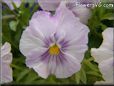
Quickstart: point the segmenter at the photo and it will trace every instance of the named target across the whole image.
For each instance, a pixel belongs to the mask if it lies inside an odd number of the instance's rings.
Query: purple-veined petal
[[[55,33],[54,36],[57,42],[58,43],[63,40],[64,40],[66,35],[64,30],[61,29]]]
[[[40,49],[35,49],[30,52],[27,56],[28,58],[26,60],[26,65],[31,68],[38,65],[41,61],[44,61],[41,59],[46,59],[48,55],[47,52],[48,50],[45,48],[38,48]],[[44,54],[45,52],[45,56],[41,56]]]
[[[58,13],[57,17],[58,17],[62,20],[59,20],[58,26],[59,26],[57,30],[58,34],[60,31],[60,30],[64,30],[63,31],[65,34],[65,39],[69,41],[70,42],[68,48],[69,48],[67,52],[70,54],[71,54],[75,57],[79,58],[79,61],[83,61],[82,60],[84,56],[85,51],[87,50],[88,36],[89,31],[88,27],[78,21],[78,19],[74,16],[72,12],[68,10],[64,5],[61,9],[58,9]],[[63,10],[62,13],[59,13],[59,11],[61,12],[61,11],[64,7],[64,12]],[[70,46],[73,46],[71,49]],[[79,52],[80,50],[82,52]],[[66,13],[67,11],[67,15]],[[62,15],[62,19],[61,17]],[[77,50],[79,49],[79,51]],[[79,45],[79,48],[78,47]]]
[[[88,39],[88,30],[85,29],[87,28],[84,29],[76,34],[74,35],[76,35],[74,40],[73,38],[71,41],[70,40],[67,47],[65,47],[66,52],[72,55],[77,58],[80,62],[83,60],[85,51],[89,48],[87,47]],[[73,33],[73,32],[72,31],[72,33]]]
[[[56,58],[57,62],[56,60],[57,64],[56,69],[55,73],[54,73],[57,78],[67,78],[71,76],[75,73],[79,71],[81,66],[80,62],[74,57],[73,56],[66,53],[64,53],[64,60],[63,57]],[[64,61],[61,62],[62,58]]]
[[[47,78],[50,73],[49,70],[48,65],[48,61],[50,58],[49,53],[48,55],[47,49],[43,48],[38,49],[40,50],[37,49],[30,52],[32,53],[29,53],[27,57],[28,57],[26,60],[26,64],[29,68],[33,68],[38,74],[40,76],[43,78]]]

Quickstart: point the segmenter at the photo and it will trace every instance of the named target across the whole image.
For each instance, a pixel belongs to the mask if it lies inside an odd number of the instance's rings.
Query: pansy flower
[[[20,0],[3,0],[3,2],[4,2],[8,5],[11,10],[14,10],[13,2],[15,4],[17,8],[20,6],[22,1]]]
[[[13,80],[12,77],[12,70],[10,66],[10,65],[12,61],[12,53],[10,52],[11,50],[11,45],[7,42],[1,47],[1,51],[0,62],[0,82],[1,84],[11,82]]]
[[[113,81],[114,71],[113,72],[114,64],[113,54],[114,52],[114,43],[113,36],[114,32],[113,34],[114,30],[114,28],[106,28],[108,29],[104,30],[103,35],[103,42],[101,46],[97,49],[96,48],[92,48],[91,53],[92,55],[99,64],[99,66],[100,70],[103,75],[105,81],[99,82],[96,83],[112,84],[114,83]]]
[[[62,2],[60,6],[56,11],[54,15],[53,14],[52,16],[50,12],[43,11],[39,11],[35,12],[31,19],[29,23],[29,25],[23,32],[22,36],[20,40],[20,50],[22,53],[22,54],[26,56],[26,64],[29,68],[33,68],[42,78],[46,78],[51,74],[55,75],[58,78],[65,78],[69,77],[80,70],[81,64],[82,59],[83,61],[85,51],[86,51],[88,47],[87,48],[88,38],[88,34],[89,30],[87,26],[83,24],[79,21],[79,18],[75,17],[73,13],[72,13]]]
[[[91,11],[90,8],[86,7],[88,6],[92,6],[90,5],[86,5],[89,4],[96,4],[100,2],[100,0],[38,0],[39,5],[40,5],[43,10],[51,11],[55,11],[62,1],[63,2],[66,4],[67,8],[68,8],[73,12],[76,17],[79,17],[81,22],[85,24],[89,23],[88,22],[88,18],[89,19],[91,15]]]

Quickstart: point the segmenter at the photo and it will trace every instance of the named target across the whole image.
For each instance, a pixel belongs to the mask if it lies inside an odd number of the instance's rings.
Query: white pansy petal
[[[91,50],[91,54],[95,59],[96,61],[100,63],[101,62],[104,60],[110,59],[113,55],[113,52],[112,51],[105,48],[101,48],[97,49],[96,48],[92,48]]]
[[[2,57],[7,54],[11,51],[11,46],[7,41],[1,48],[1,57]]]
[[[97,83],[108,84],[112,84],[113,82],[113,74],[114,76],[113,69],[114,64],[113,55],[113,28],[106,28],[108,29],[104,30],[102,34],[103,34],[103,42],[100,47],[100,48],[97,49],[93,48],[91,50],[91,54],[99,64],[99,68],[100,68],[102,75],[103,73],[104,79],[107,81],[102,81]]]
[[[103,42],[101,46],[102,47],[112,50],[114,50],[112,46],[114,46],[113,36],[114,32],[114,28],[107,28],[107,29],[103,31],[102,36],[103,34]]]
[[[77,58],[81,63],[83,59],[86,51],[87,51],[88,47],[87,45],[88,41],[88,35],[86,31],[83,35],[82,33],[82,36],[79,36],[79,38],[75,40],[75,39],[70,43],[68,48],[67,49],[68,51],[66,52],[72,55]],[[81,33],[80,32],[80,34],[81,34]]]
[[[56,70],[57,66],[57,57],[55,56],[51,56],[49,60],[48,66],[48,70],[49,69],[51,74],[54,74]]]
[[[1,59],[3,63],[10,64],[12,61],[12,53],[10,53],[11,49],[11,45],[7,42],[5,42],[5,43],[1,48]]]
[[[33,68],[38,74],[40,76],[43,78],[47,78],[50,73],[49,74],[48,63],[48,59],[50,58],[47,54],[47,49],[43,48],[39,48],[41,49],[37,49],[30,52],[27,57],[28,57],[26,60],[26,64],[29,68]],[[45,53],[45,54],[44,55],[44,53]]]
[[[81,66],[81,65],[78,60],[74,57],[70,55],[65,53],[65,55],[64,60],[62,57],[58,58],[57,59],[57,64],[55,74],[57,78],[67,78],[71,76],[75,73],[79,71]],[[61,58],[61,59],[60,60],[60,58]],[[62,61],[62,62],[61,63],[61,61]]]
[[[4,64],[3,62],[1,67],[3,68],[0,68],[1,69],[0,73],[0,77],[1,83],[7,83],[12,81],[13,80],[12,75],[12,70],[9,64],[5,63]]]
[[[66,35],[66,38],[69,40],[75,40],[73,39],[77,37],[78,38],[79,33],[80,35],[81,30],[86,30],[86,33],[90,32],[89,31],[88,27],[83,24],[80,22],[78,17],[74,17],[76,16],[72,13],[73,12],[69,10],[65,5],[65,3],[61,3],[60,7],[57,9],[55,18],[59,19],[58,20],[57,22],[59,23],[57,23],[58,25],[57,29],[58,27],[57,31],[58,29],[58,33],[60,29],[61,31],[61,29],[65,31]]]
[[[57,43],[58,43],[63,40],[64,40],[64,39],[66,35],[65,31],[61,29],[62,30],[57,31],[54,35],[54,36],[57,41]]]
[[[41,75],[41,77],[46,79],[50,73],[48,67],[48,63],[44,62],[42,62],[36,66],[33,67],[33,69],[37,72],[40,77]]]
[[[102,32],[103,36],[103,42],[100,47],[100,48],[97,49],[93,48],[92,47],[91,54],[94,58],[95,56],[96,61],[99,62],[104,61],[102,60],[111,59],[109,58],[113,57],[113,28],[106,28],[108,29],[104,30],[103,34]]]
[[[99,65],[100,70],[103,75],[105,81],[97,82],[97,84],[114,84],[113,78],[114,74],[113,68],[114,66],[114,60],[112,56],[110,59],[102,61]]]
[[[34,24],[34,28],[35,27],[41,31],[45,37],[48,37],[49,35],[54,33],[56,28],[55,27],[54,19],[52,17],[50,13],[51,12],[39,11],[37,12],[35,12],[30,21],[30,26]]]
[[[88,32],[89,32],[86,28],[84,29],[83,29],[79,32],[76,34],[75,35],[75,39],[72,39],[72,40],[68,42],[68,47],[66,47],[66,52],[72,55],[77,58],[80,62],[83,60],[85,52],[88,48],[87,46],[88,40]],[[72,33],[73,33],[73,32],[72,31]],[[77,36],[76,37],[76,35],[77,35]],[[66,37],[66,39],[67,39],[67,38]]]
[[[79,60],[79,62],[82,62],[83,59],[86,51],[88,47],[86,46],[88,45],[78,45],[80,46],[76,45],[78,46],[75,45],[74,46],[68,47],[69,48],[65,51],[70,54]]]
[[[71,41],[69,41],[70,46],[71,46],[78,45],[76,46],[83,45],[87,45],[88,41],[88,35],[89,31],[86,26],[85,28],[83,27],[79,32],[75,33],[74,34],[75,40],[73,37]],[[73,34],[73,29],[72,32]]]
[[[55,11],[56,9],[59,5],[61,0],[38,0],[39,5],[40,5],[43,10],[51,11]]]
[[[22,33],[21,40],[20,40],[20,51],[21,51],[21,53],[23,53],[24,55],[27,56],[30,51],[32,51],[33,49],[39,49],[40,48],[43,47],[43,44],[44,44],[43,41],[41,39],[37,37],[41,37],[36,35],[41,35],[38,32],[33,33],[34,28],[31,27],[28,27],[25,31],[23,31],[23,34]],[[32,28],[32,29],[29,28]],[[32,30],[33,29],[33,30]]]
[[[12,77],[12,68],[11,70],[10,65],[12,61],[12,55],[11,50],[11,46],[7,41],[1,48],[1,52],[0,65],[0,70],[1,68],[0,73],[0,78],[1,82],[0,83],[3,83],[1,84],[11,82],[13,80]]]
[[[38,65],[41,62],[41,59],[43,59],[44,57],[41,56],[48,50],[46,48],[39,48],[39,49],[35,49],[31,51],[27,56],[27,58],[26,58],[26,65],[31,68],[34,66]],[[46,58],[46,57],[45,58]]]
[[[1,59],[3,63],[10,64],[11,64],[12,60],[12,53],[7,53],[9,54],[4,55]]]

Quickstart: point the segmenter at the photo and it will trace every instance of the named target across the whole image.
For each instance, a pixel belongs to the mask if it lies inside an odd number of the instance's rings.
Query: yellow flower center
[[[59,47],[55,44],[49,48],[49,51],[50,55],[57,55],[61,52],[60,51]]]

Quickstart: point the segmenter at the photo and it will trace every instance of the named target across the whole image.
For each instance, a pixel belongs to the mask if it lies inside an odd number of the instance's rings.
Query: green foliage
[[[88,27],[90,28],[89,39],[88,45],[89,47],[88,51],[85,53],[85,57],[82,63],[80,71],[75,74],[72,76],[66,79],[58,79],[54,76],[52,75],[50,76],[46,79],[44,79],[38,76],[38,74],[33,70],[26,67],[25,62],[25,57],[21,54],[19,50],[19,46],[20,38],[24,29],[26,29],[27,25],[29,24],[29,20],[30,20],[33,13],[37,11],[39,7],[38,4],[33,7],[32,11],[30,10],[34,3],[34,0],[29,0],[28,3],[31,4],[27,7],[25,7],[25,5],[24,0],[23,1],[23,2],[19,8],[16,7],[14,3],[15,10],[11,11],[5,3],[2,3],[2,4],[5,8],[2,13],[2,43],[6,42],[6,41],[10,43],[12,48],[13,57],[13,61],[11,65],[11,66],[13,69],[13,76],[14,82],[13,80],[12,84],[59,84],[93,84],[97,81],[99,81],[104,80],[100,71],[98,67],[98,63],[94,61],[94,60],[93,56],[92,58],[90,52],[91,48],[98,48],[101,44],[103,39],[102,36],[102,32],[108,27],[114,27],[114,8],[106,9],[108,8],[98,7],[92,9],[92,13],[91,17],[88,22]],[[28,1],[26,0],[25,0],[26,2]]]

